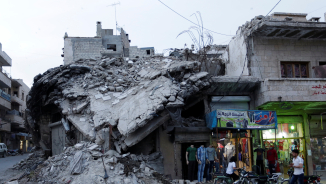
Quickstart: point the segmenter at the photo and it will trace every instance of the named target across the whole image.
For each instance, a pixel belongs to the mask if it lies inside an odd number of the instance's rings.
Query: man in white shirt
[[[303,160],[302,158],[298,156],[299,152],[297,149],[293,149],[295,150],[292,150],[292,154],[294,158],[293,159],[293,163],[289,165],[294,168],[294,172],[292,177],[290,181],[290,184],[295,184],[297,180],[298,182],[298,184],[303,184],[304,180],[303,162]]]

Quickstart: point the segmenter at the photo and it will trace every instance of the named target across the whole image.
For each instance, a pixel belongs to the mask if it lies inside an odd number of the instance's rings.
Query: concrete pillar
[[[0,52],[2,52],[2,44],[0,42]],[[325,15],[326,15],[326,14],[325,13]]]
[[[102,28],[101,23],[99,20],[97,23],[97,29],[96,33],[97,35],[95,36],[100,37],[101,37],[102,33]]]
[[[326,23],[326,11],[324,14],[324,20]],[[0,46],[1,48],[1,43]],[[1,51],[1,50],[0,49],[0,51]]]
[[[308,154],[308,150],[311,150],[310,141],[310,136],[309,125],[308,116],[305,112],[303,115],[304,125],[304,133],[305,145],[305,149],[307,154],[305,155],[306,157],[306,164],[304,164],[305,166],[305,171],[307,171],[307,174],[311,175],[313,174],[313,170],[312,155],[309,156]]]

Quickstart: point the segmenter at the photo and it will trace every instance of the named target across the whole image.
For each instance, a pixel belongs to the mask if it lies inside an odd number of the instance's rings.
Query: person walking
[[[203,183],[203,178],[205,166],[205,162],[208,161],[208,157],[206,147],[205,149],[204,145],[200,145],[202,146],[197,149],[197,152],[196,157],[198,164],[198,174],[197,172],[198,177],[198,181],[199,183]]]
[[[297,149],[293,149],[295,150],[292,150],[293,159],[293,163],[289,164],[291,165],[289,166],[294,168],[294,172],[292,177],[290,181],[290,184],[296,184],[294,183],[298,182],[298,184],[303,184],[304,180],[303,162],[303,160],[302,158],[298,156],[299,152]]]

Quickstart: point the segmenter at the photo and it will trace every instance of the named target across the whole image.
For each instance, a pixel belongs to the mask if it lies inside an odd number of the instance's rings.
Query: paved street
[[[22,172],[22,171],[13,170],[11,169],[13,165],[25,158],[28,157],[29,154],[23,154],[25,155],[14,156],[10,156],[3,158],[1,156],[0,161],[0,184],[9,179],[16,176]]]
[[[4,158],[0,158],[0,173],[1,173],[9,168],[10,168],[15,164],[23,159],[25,159],[30,154],[23,154],[25,155],[9,156],[8,156]]]

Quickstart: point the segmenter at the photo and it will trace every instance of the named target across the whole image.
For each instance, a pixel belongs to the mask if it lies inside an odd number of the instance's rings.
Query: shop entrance
[[[188,166],[186,162],[186,152],[187,148],[191,146],[192,145],[194,145],[195,148],[199,148],[202,144],[203,145],[206,147],[209,145],[207,145],[208,143],[206,142],[197,142],[193,143],[182,143],[181,146],[181,151],[182,167],[182,178],[186,180],[188,179]],[[197,178],[198,166],[197,162],[196,165],[195,178]]]

